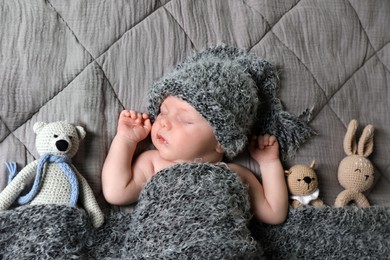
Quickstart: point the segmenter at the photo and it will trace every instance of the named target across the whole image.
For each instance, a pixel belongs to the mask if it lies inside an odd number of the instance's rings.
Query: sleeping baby
[[[280,224],[286,219],[288,208],[288,194],[282,165],[279,156],[280,152],[277,131],[272,132],[267,120],[277,120],[280,110],[276,97],[271,95],[276,90],[277,78],[273,65],[243,50],[225,45],[219,45],[205,50],[188,59],[178,66],[169,74],[153,85],[149,93],[149,114],[126,109],[120,113],[117,130],[103,167],[102,178],[104,198],[110,203],[116,205],[127,205],[137,202],[131,224],[134,228],[132,235],[127,237],[126,248],[122,254],[127,257],[179,259],[184,256],[193,259],[229,259],[258,257],[261,249],[250,235],[247,225],[252,216],[265,223]],[[261,181],[247,168],[230,161],[247,147],[254,160],[260,165]],[[150,134],[155,149],[146,151],[134,158],[136,146]],[[303,135],[311,130],[294,128]],[[260,135],[253,135],[253,128],[264,128],[256,131]],[[271,107],[262,106],[263,102]]]

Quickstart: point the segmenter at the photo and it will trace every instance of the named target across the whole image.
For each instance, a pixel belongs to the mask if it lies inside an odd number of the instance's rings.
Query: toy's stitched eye
[[[71,141],[73,137],[74,136],[68,136]]]
[[[54,138],[58,138],[58,134],[57,136],[55,133]]]
[[[302,179],[297,179],[298,182],[302,181],[300,180]]]
[[[361,170],[359,169],[355,169],[355,171],[353,172],[357,173],[361,173]]]

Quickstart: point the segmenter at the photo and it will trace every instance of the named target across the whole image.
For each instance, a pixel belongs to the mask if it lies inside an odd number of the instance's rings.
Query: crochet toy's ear
[[[316,166],[316,162],[317,161],[313,160],[310,166],[310,168],[314,170]]]
[[[86,135],[86,132],[83,127],[79,126],[76,126],[76,129],[78,133],[80,141],[84,139]]]
[[[374,134],[374,127],[371,125],[367,125],[364,129],[362,134],[359,140],[358,147],[358,155],[360,155],[366,157],[367,157],[372,153],[374,144],[374,138],[373,140]]]
[[[284,172],[286,177],[290,175],[291,173],[291,171],[289,170],[285,170]]]
[[[33,126],[33,130],[37,135],[47,124],[44,122],[36,122]]]
[[[357,150],[357,144],[355,139],[355,135],[357,130],[358,124],[357,120],[353,119],[354,120],[351,120],[348,126],[348,128],[345,136],[343,145],[346,155],[351,155],[356,154]]]

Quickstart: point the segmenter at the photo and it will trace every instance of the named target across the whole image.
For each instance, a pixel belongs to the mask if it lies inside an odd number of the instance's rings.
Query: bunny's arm
[[[93,226],[96,228],[100,227],[104,222],[104,215],[99,206],[96,200],[93,192],[91,188],[85,178],[79,173],[75,167],[72,167],[74,171],[77,175],[79,182],[80,197],[80,201],[86,211],[91,219]]]
[[[31,180],[34,175],[35,175],[38,163],[38,160],[35,160],[24,167],[4,189],[0,194],[0,210],[5,210],[9,208],[18,197],[23,190],[28,184]]]

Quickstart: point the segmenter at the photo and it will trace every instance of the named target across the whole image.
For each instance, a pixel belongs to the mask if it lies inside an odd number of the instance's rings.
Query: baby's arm
[[[265,135],[253,139],[250,144],[249,149],[251,155],[259,164],[262,177],[262,186],[254,175],[247,169],[240,169],[238,170],[241,177],[249,186],[249,195],[250,197],[252,210],[257,219],[270,224],[279,224],[285,221],[288,211],[288,192],[283,169],[281,162],[279,159],[279,148],[277,140],[274,136]]]
[[[137,163],[138,167],[134,167],[133,158],[136,147],[138,143],[147,137],[151,130],[151,123],[147,114],[143,114],[132,111],[125,110],[121,112],[118,122],[117,132],[113,140],[102,170],[102,187],[104,196],[107,201],[112,204],[121,205],[129,204],[137,200],[143,184],[146,183],[144,171],[149,171],[148,167],[151,167],[150,163]],[[145,168],[140,167],[141,165]]]
[[[286,219],[288,211],[288,191],[285,179],[284,170],[279,157],[279,147],[278,142],[275,136],[265,135],[253,139],[250,145],[249,150],[252,157],[254,159],[259,163],[262,180],[262,184],[263,192],[262,196],[256,196],[260,198],[260,207],[255,206],[255,214],[264,222],[275,224],[281,223]]]

